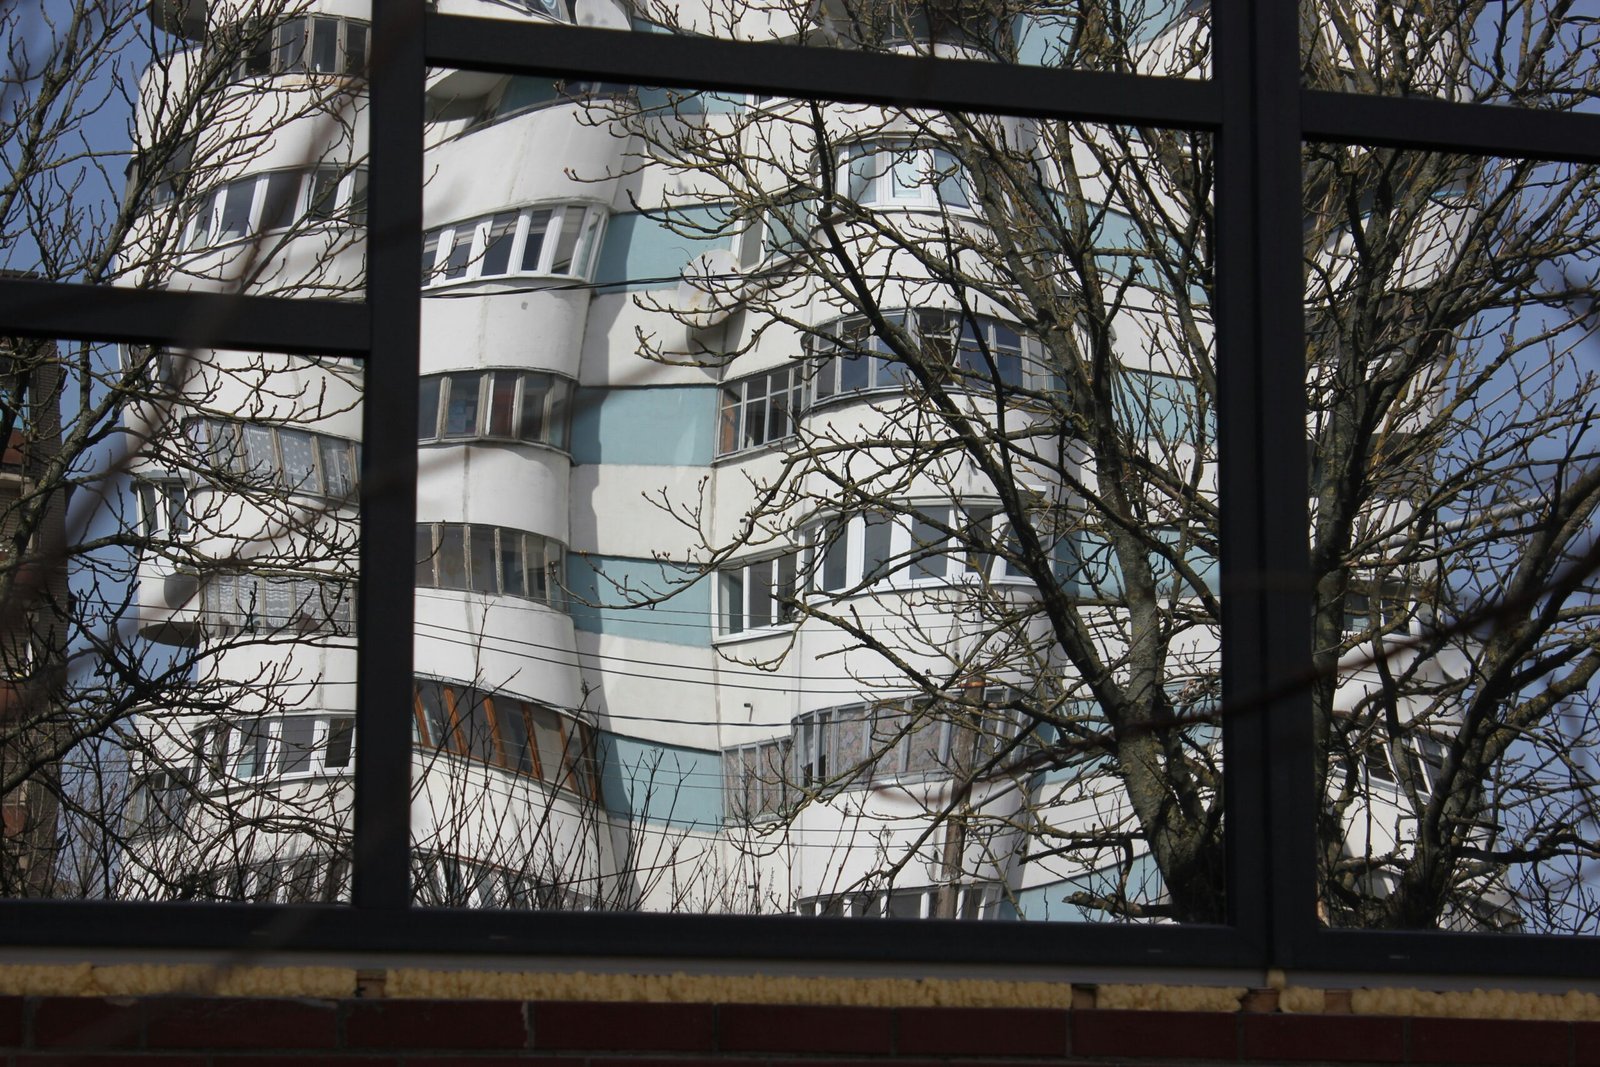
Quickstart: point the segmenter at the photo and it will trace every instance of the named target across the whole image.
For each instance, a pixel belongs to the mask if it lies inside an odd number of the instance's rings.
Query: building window
[[[973,201],[970,181],[954,154],[946,148],[907,142],[863,142],[847,146],[840,155],[838,186],[849,200],[863,206],[929,209],[948,208],[971,213]]]
[[[1365,634],[1409,632],[1410,607],[1404,584],[1394,581],[1377,582],[1362,580],[1352,580],[1345,594],[1343,604],[1343,631],[1348,634]]]
[[[723,759],[726,817],[728,821],[746,824],[778,818],[793,807],[798,795],[792,784],[792,739],[784,737],[723,751]]]
[[[1001,386],[1018,390],[1043,377],[1044,355],[1041,342],[994,318],[941,309],[886,311],[883,318],[906,333],[923,354],[928,367],[948,368],[952,383],[977,390],[992,389],[997,375]],[[817,403],[838,395],[874,389],[900,389],[908,382],[909,372],[865,316],[849,316],[823,326],[807,340],[808,355],[817,361],[810,373],[809,402]]]
[[[144,536],[152,540],[169,540],[183,536],[190,530],[190,515],[188,507],[188,488],[177,480],[141,481],[136,486],[140,510],[140,521]]]
[[[788,554],[724,569],[718,572],[719,611],[720,633],[730,635],[790,623],[798,616],[795,600],[797,592],[797,554]]]
[[[491,278],[529,276],[567,276],[587,279],[592,272],[605,213],[600,207],[570,204],[552,205],[496,213],[429,230],[424,239],[422,274],[426,288]]]
[[[202,605],[203,623],[209,637],[226,638],[235,635],[270,635],[288,632],[302,635],[325,634],[348,636],[354,632],[354,587],[352,581],[304,576],[273,576],[250,574],[214,574],[205,579]]]
[[[910,516],[873,512],[821,522],[807,529],[802,569],[810,588],[827,593],[841,593],[885,582],[895,585],[968,581],[1026,580],[1026,575],[1006,560],[1020,551],[1004,516],[992,506],[917,505]],[[953,540],[945,531],[957,534]]]
[[[298,428],[260,423],[244,423],[212,418],[193,418],[185,421],[186,434],[205,463],[218,473],[230,474],[250,487],[279,490],[290,494],[317,496],[336,501],[353,501],[357,491],[361,451],[359,442]]]
[[[454,523],[426,523],[416,525],[416,587],[521,597],[559,606],[562,600],[559,577],[564,546],[558,542],[535,533],[487,525]]]
[[[594,81],[553,79],[546,77],[517,75],[507,79],[498,94],[491,94],[485,107],[473,124],[473,128],[486,125],[526,112],[556,105],[607,96],[631,95],[634,91],[633,86]],[[552,4],[564,4],[567,0],[551,0]]]
[[[245,32],[250,39],[250,51],[234,70],[234,78],[291,73],[306,73],[361,77],[369,59],[369,23],[326,15],[314,15],[287,19],[270,27],[247,24]]]
[[[806,898],[797,902],[796,913],[803,916],[861,918],[929,918],[939,915],[940,893],[955,893],[953,917],[962,920],[993,920],[1001,918],[1002,887],[997,883],[973,883],[863,891]]]
[[[1004,767],[995,761],[1018,734],[1020,719],[1009,707],[1014,693],[1005,687],[992,686],[938,708],[927,698],[901,699],[823,709],[801,715],[792,722],[792,757],[788,782],[802,789],[844,788],[909,779],[999,773]]]
[[[564,450],[568,449],[570,381],[547,373],[511,370],[467,371],[425,376],[419,386],[418,442],[460,439],[483,439],[543,443]]]
[[[803,406],[804,382],[799,367],[786,367],[726,384],[722,389],[718,454],[723,455],[768,444],[794,435]]]
[[[264,234],[285,231],[303,221],[365,226],[367,172],[365,167],[347,168],[324,166],[308,169],[275,171],[231,181],[201,196],[191,208],[182,239],[182,247],[188,251],[199,251]]]
[[[597,740],[592,727],[535,701],[451,682],[419,678],[415,682],[417,738],[425,746],[531,777],[592,802],[600,800]]]

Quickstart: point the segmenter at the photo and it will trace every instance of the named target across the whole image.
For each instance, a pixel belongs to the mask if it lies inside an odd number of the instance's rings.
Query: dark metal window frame
[[[364,435],[353,906],[27,901],[0,902],[0,944],[77,949],[225,949],[792,961],[824,960],[1030,967],[1131,967],[1572,976],[1592,974],[1595,938],[1328,930],[1316,921],[1310,702],[1307,694],[1309,584],[1261,578],[1306,573],[1305,390],[1301,361],[1282,357],[1302,349],[1301,144],[1317,140],[1600,164],[1600,117],[1414,99],[1361,97],[1303,89],[1299,74],[1299,4],[1276,0],[1214,0],[1212,19],[1214,80],[1176,80],[495,21],[431,13],[425,0],[373,0],[368,273],[366,303],[99,289],[0,278],[0,334],[319,353],[366,360]],[[411,907],[409,846],[413,597],[410,576],[417,448],[410,415],[417,406],[425,72],[429,66],[1195,129],[1217,137],[1219,475],[1222,510],[1224,741],[1227,753],[1230,926],[1213,927],[1035,923],[923,925],[773,917],[440,910]]]

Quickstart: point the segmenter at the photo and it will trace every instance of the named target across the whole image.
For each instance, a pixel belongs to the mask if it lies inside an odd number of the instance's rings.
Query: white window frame
[[[433,431],[425,435],[422,431],[422,413],[419,407],[418,443],[450,443],[477,440],[540,444],[566,451],[570,448],[570,401],[576,385],[571,379],[546,371],[536,371],[517,368],[488,368],[479,370],[472,369],[425,375],[422,380],[425,387],[437,381],[438,387],[434,407]],[[446,435],[446,421],[452,392],[458,387],[457,379],[467,375],[477,376],[477,412],[472,433]],[[513,431],[510,435],[493,433],[490,426],[494,375],[513,374],[518,376],[511,418]],[[543,408],[540,424],[542,435],[535,437],[522,436],[520,432],[532,385],[545,384],[540,398]]]
[[[263,172],[220,184],[196,199],[184,226],[180,246],[185,253],[199,253],[257,239],[270,233],[286,233],[303,224],[364,227],[365,209],[353,210],[365,199],[356,195],[358,188],[365,190],[366,166],[344,167],[324,165],[290,171],[280,170]],[[290,225],[263,229],[263,213],[266,207],[267,191],[273,176],[287,173],[299,176]],[[250,200],[244,234],[224,238],[221,227],[226,206],[235,194],[248,188]],[[339,173],[332,202],[318,216],[312,216],[318,174]]]
[[[608,214],[600,205],[579,202],[534,204],[518,208],[509,208],[430,229],[425,233],[425,260],[422,266],[423,288],[430,289],[507,278],[532,277],[572,278],[591,281]],[[505,271],[486,275],[481,268],[495,218],[515,211],[517,216]],[[523,263],[535,214],[549,212],[535,266],[528,268]],[[576,236],[569,269],[556,271],[556,252],[570,223]],[[461,247],[465,247],[460,273],[447,277],[452,255]]]
[[[792,551],[775,556],[767,556],[718,570],[716,583],[718,631],[719,637],[760,635],[790,628],[800,620],[797,608],[782,604],[783,599],[793,600],[801,594],[800,553]],[[756,614],[757,580],[764,577],[768,593],[763,599],[767,622],[757,624],[752,621]],[[785,567],[789,573],[785,582]]]
[[[716,454],[719,458],[770,446],[796,436],[805,413],[807,390],[804,367],[797,365],[786,365],[723,383],[721,387],[717,424]],[[787,405],[782,433],[771,434],[771,406],[775,398]],[[759,440],[750,440],[751,411],[761,411],[761,432]],[[763,395],[752,397],[753,387],[759,382]]]
[[[976,198],[972,183],[953,153],[943,146],[913,140],[889,138],[854,142],[841,148],[838,158],[836,187],[846,198],[863,207],[939,211],[976,217],[977,211],[972,205]],[[963,202],[947,201],[942,194],[953,179]],[[913,178],[914,182],[908,186],[902,179]]]

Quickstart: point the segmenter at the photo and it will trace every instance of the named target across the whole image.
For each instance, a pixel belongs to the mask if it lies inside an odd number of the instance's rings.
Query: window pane
[[[317,478],[314,436],[310,433],[286,428],[278,430],[279,445],[282,459],[281,485],[293,492],[318,492],[320,488]]]
[[[309,188],[307,216],[310,220],[329,221],[338,218],[340,173],[336,168],[320,167],[312,171]]]
[[[434,526],[426,524],[420,524],[416,526],[415,537],[416,569],[416,584],[420,587],[432,587],[436,584],[435,567]]]
[[[449,437],[476,436],[479,431],[479,384],[481,376],[476,372],[448,375],[448,399],[445,411],[444,436]]]
[[[278,45],[275,66],[279,71],[288,72],[303,70],[306,23],[305,18],[291,18],[277,27]]]
[[[450,724],[450,717],[445,702],[443,688],[439,682],[420,678],[417,682],[417,690],[429,739],[434,747],[455,750],[457,742]]]
[[[476,592],[491,594],[498,593],[497,572],[496,531],[494,527],[474,525],[470,527],[471,533],[471,561],[472,579],[471,588]]]
[[[492,377],[489,416],[487,433],[491,436],[504,437],[513,437],[513,420],[518,384],[521,376],[517,371],[494,371]]]
[[[298,171],[279,171],[267,176],[261,219],[261,227],[263,231],[286,229],[294,223],[298,212],[303,174]]]
[[[361,75],[365,72],[367,39],[367,27],[359,22],[347,21],[345,25],[346,40],[344,73],[351,76]]]
[[[550,382],[549,376],[534,374],[523,375],[523,394],[519,428],[517,436],[524,441],[537,442],[546,441],[545,410]]]
[[[534,767],[525,717],[525,705],[522,701],[501,695],[495,697],[495,716],[499,731],[506,766],[523,773],[533,773]]]
[[[355,720],[350,717],[334,717],[329,722],[324,766],[329,769],[343,769],[350,765],[353,748],[353,739]]]
[[[319,439],[320,456],[324,483],[323,491],[330,496],[337,498],[353,498],[356,486],[355,459],[351,442],[321,435]]]
[[[418,441],[434,440],[438,433],[439,402],[442,389],[442,379],[435,377],[424,377],[419,384]]]
[[[745,627],[744,596],[744,569],[734,569],[721,572],[719,576],[719,589],[721,600],[721,614],[724,633],[740,633]]]
[[[279,760],[279,769],[282,774],[302,774],[310,771],[316,724],[316,719],[305,716],[289,716],[281,721]]]
[[[525,562],[523,549],[524,535],[512,530],[502,530],[499,542],[500,560],[499,567],[501,587],[504,594],[522,596],[527,592],[524,577]]]
[[[231,183],[223,192],[223,203],[220,216],[220,228],[216,238],[219,243],[246,237],[250,232],[250,219],[256,185],[256,179],[248,179],[243,181]]]
[[[573,273],[573,262],[585,214],[584,209],[570,206],[563,210],[563,220],[559,239],[554,251],[550,272],[557,274]]]
[[[475,232],[475,228],[470,224],[459,224],[452,231],[451,243],[441,268],[442,277],[449,280],[459,279],[466,276],[470,264]]]
[[[563,745],[558,717],[548,708],[538,705],[530,705],[528,718],[533,728],[541,776],[547,782],[557,785],[563,784],[564,774],[562,769]]]
[[[340,19],[318,17],[311,20],[313,25],[310,70],[321,73],[339,73],[338,53],[338,39]]]
[[[468,588],[465,553],[465,532],[462,526],[453,523],[440,526],[439,531],[436,566],[439,588],[462,589]]]
[[[502,275],[508,272],[511,252],[519,217],[514,211],[495,215],[489,228],[484,251],[481,260],[480,275],[485,277]]]
[[[521,270],[528,273],[541,273],[546,234],[552,218],[552,210],[542,209],[529,212],[529,223],[523,251]]]

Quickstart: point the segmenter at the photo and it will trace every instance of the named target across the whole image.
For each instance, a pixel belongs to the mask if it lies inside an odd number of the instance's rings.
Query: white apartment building
[[[1211,330],[1194,258],[1175,245],[1194,206],[1158,182],[1137,212],[1107,153],[1141,151],[1127,132],[1063,147],[1039,124],[439,70],[430,77],[416,576],[415,707],[413,827],[419,902],[444,906],[581,907],[905,917],[1093,919],[1112,907],[1159,919],[1168,893],[1100,709],[1106,699],[1142,700],[1165,717],[1151,759],[1185,769],[1196,832],[1213,836],[1220,751],[1214,419],[1203,383]],[[143,526],[163,544],[140,561],[139,635],[197,656],[197,696],[147,721],[131,827],[132,892],[237,899],[335,899],[342,891],[354,725],[353,527],[361,401],[357,366],[318,357],[206,351],[151,355],[152,390],[128,421],[148,442],[133,467]],[[135,247],[167,287],[356,296],[364,254],[364,2],[317,0],[265,18],[246,0],[155,2],[155,22],[186,42],[143,83],[147,102],[210,62],[207,41],[248,40],[216,91],[223,102],[192,135],[180,188],[153,201]],[[1427,786],[1440,754],[1424,729],[1398,769],[1383,744],[1364,750],[1368,795],[1349,848],[1404,849],[1406,776]],[[451,13],[640,29],[649,14],[609,0],[440,0]],[[1350,598],[1349,633],[1380,631],[1395,643],[1421,621],[1377,578]],[[1182,18],[1147,47],[1150,64],[1190,64]],[[1353,639],[1343,703],[1355,709],[1376,683]],[[1101,249],[1083,264],[1047,233],[1089,227]],[[1059,365],[1064,350],[1113,361],[1081,383]],[[976,48],[971,31],[923,24],[955,54]],[[751,36],[784,36],[781,15],[750,7]],[[998,244],[994,204],[1017,213],[1003,229],[1040,239]],[[1111,428],[1080,420],[1097,403],[1118,416]],[[1138,528],[1106,522],[1105,509],[1143,517]],[[1033,185],[1002,189],[1028,164]],[[1022,47],[1049,49],[1041,28]]]

